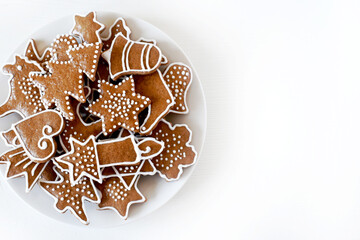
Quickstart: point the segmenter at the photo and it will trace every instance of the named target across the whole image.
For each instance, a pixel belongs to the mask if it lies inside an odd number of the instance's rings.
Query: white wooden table
[[[4,64],[14,49],[36,29],[62,16],[87,11],[116,11],[144,19],[163,30],[179,44],[191,59],[202,82],[206,94],[208,111],[208,127],[207,138],[203,152],[192,177],[178,195],[157,211],[140,220],[115,229],[86,229],[63,224],[39,214],[15,196],[1,176],[0,183],[0,239],[122,239],[347,239],[360,239],[360,23],[360,2],[339,0],[329,1],[312,0],[298,1],[267,0],[244,1],[145,1],[15,0],[9,1],[1,0],[0,5],[1,46],[0,63]],[[2,125],[0,119],[0,130],[7,127]]]

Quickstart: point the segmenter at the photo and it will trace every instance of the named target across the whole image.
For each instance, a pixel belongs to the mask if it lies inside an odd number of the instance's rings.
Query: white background
[[[332,239],[360,239],[360,35],[360,1],[307,0],[297,1],[196,1],[192,0],[172,1],[89,1],[1,0],[0,7],[1,34],[0,41],[0,63],[5,63],[12,51],[34,31],[49,22],[65,15],[94,10],[111,10],[141,18],[157,26],[175,40],[189,56],[200,77],[206,94],[208,111],[208,133],[202,155],[191,178],[182,190],[165,206],[144,218],[116,229],[91,229],[69,226],[38,214],[14,195],[6,193],[7,184],[1,178],[0,189],[0,239],[7,239],[99,239]]]

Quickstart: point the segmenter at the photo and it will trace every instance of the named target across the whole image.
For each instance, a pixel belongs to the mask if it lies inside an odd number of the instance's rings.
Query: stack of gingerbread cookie
[[[186,124],[171,124],[165,118],[169,113],[186,114],[189,110],[186,103],[186,96],[192,80],[191,68],[182,63],[169,63],[155,41],[142,39],[136,40],[131,39],[131,31],[123,18],[118,18],[110,28],[107,38],[101,37],[105,25],[97,21],[95,13],[91,12],[85,16],[75,15],[75,25],[68,34],[59,35],[43,53],[39,54],[34,40],[30,40],[23,56],[15,55],[15,62],[4,66],[3,71],[9,75],[10,94],[7,100],[0,108],[0,117],[13,112],[19,113],[23,119],[1,134],[5,142],[12,149],[0,156],[0,163],[7,164],[6,178],[25,177],[27,193],[38,183],[47,193],[55,199],[55,207],[60,212],[70,211],[83,223],[88,224],[84,200],[98,204],[99,209],[112,209],[124,219],[128,216],[129,208],[132,204],[145,202],[146,198],[139,190],[137,185],[144,175],[158,175],[168,181],[178,180],[184,168],[194,164],[197,153],[191,143],[192,133]]]

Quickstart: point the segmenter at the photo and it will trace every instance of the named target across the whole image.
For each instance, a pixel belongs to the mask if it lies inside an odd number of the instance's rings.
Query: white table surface
[[[92,229],[73,227],[42,216],[25,204],[12,193],[1,176],[0,183],[0,239],[93,239],[308,239],[360,239],[360,26],[360,2],[343,0],[335,1],[306,0],[300,1],[275,0],[235,1],[138,1],[58,0],[54,1],[36,0],[0,0],[1,47],[0,63],[4,64],[15,48],[35,30],[49,22],[65,15],[94,10],[109,10],[121,12],[141,18],[157,26],[175,40],[185,51],[192,61],[200,77],[206,94],[208,110],[208,127],[207,138],[203,152],[192,177],[175,198],[155,212],[140,220],[115,229]]]

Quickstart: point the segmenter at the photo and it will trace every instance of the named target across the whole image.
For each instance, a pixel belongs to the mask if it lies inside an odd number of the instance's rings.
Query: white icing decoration
[[[171,69],[175,66],[180,66],[181,69],[181,66],[184,70],[187,69],[190,73],[191,77],[188,84],[186,84],[186,82],[183,83],[184,85],[185,86],[183,95],[184,101],[185,106],[182,106],[182,111],[178,111],[181,109],[170,109],[170,113],[171,112],[179,114],[186,114],[189,112],[189,108],[187,106],[187,101],[186,103],[187,97],[187,93],[192,82],[193,75],[192,71],[190,67],[182,63],[178,62],[174,62],[168,66],[164,73],[163,72],[164,79],[168,79],[165,81],[169,87],[170,88],[172,89],[177,88],[177,84],[176,86],[174,82],[172,82],[172,85],[169,85],[170,82],[168,73],[169,71],[171,75]],[[174,100],[178,99],[181,100],[182,98],[183,97],[178,97],[178,95],[179,94],[175,93]]]
[[[26,153],[30,158],[33,161],[37,161],[39,162],[47,160],[55,153],[56,149],[53,137],[59,135],[63,129],[64,127],[64,120],[60,114],[60,113],[54,110],[47,110],[40,112],[23,119],[16,123],[12,125],[11,129],[14,131],[17,137],[20,144],[24,149]],[[32,155],[27,148],[21,137],[17,131],[16,126],[22,122],[32,118],[38,115],[43,114],[49,113],[50,112],[56,114],[59,118],[61,122],[59,129],[55,132],[48,126],[46,125],[43,127],[42,132],[43,136],[41,137],[40,138],[37,144],[40,150],[45,150],[48,146],[46,142],[42,142],[48,140],[51,144],[51,152],[46,156],[42,158],[39,158]],[[45,132],[48,130],[50,133]]]
[[[102,56],[109,64],[109,71],[112,79],[116,80],[116,79],[122,75],[127,74],[135,73],[142,74],[153,72],[160,65],[162,57],[161,51],[158,47],[153,44],[145,43],[131,40],[120,32],[121,33],[118,33],[114,39],[110,48],[102,54]],[[126,63],[124,58],[128,59],[131,56],[127,56],[129,53],[131,46],[130,46],[128,51],[127,47],[130,43],[135,44],[142,45],[143,48],[149,46],[147,50],[148,50],[145,64],[148,67],[144,70],[145,69],[126,69]],[[117,38],[123,38],[127,40],[123,49],[122,54],[122,64],[121,66],[122,70],[116,73],[113,73],[111,69],[112,69],[111,60],[110,62],[111,57],[111,53]],[[149,62],[149,53],[151,48],[153,48],[153,47],[157,49],[159,53],[159,57],[157,62],[152,69],[151,67],[150,69]],[[138,60],[142,62],[143,59]],[[141,56],[141,51],[140,54]]]
[[[29,187],[29,183],[28,179],[29,177],[27,172],[26,171],[22,172],[19,173],[10,177],[8,177],[5,173],[5,178],[8,179],[12,179],[17,178],[20,176],[24,176],[26,185],[25,190],[26,193],[29,193],[31,190],[36,184],[42,173],[45,169],[49,161],[45,163],[44,164],[37,177]],[[27,160],[32,163],[33,163],[29,158],[25,152],[26,151],[23,151],[17,152],[19,153],[9,155],[10,158],[20,154],[23,154],[24,158],[18,162],[20,164],[15,164],[16,167]],[[12,163],[9,161],[7,161],[6,163],[7,167],[6,172],[7,174]],[[4,155],[11,151],[13,151],[13,149],[2,154]]]
[[[48,192],[45,188],[40,185],[48,195],[52,197],[55,201],[54,202],[54,207],[58,212],[63,213],[69,210],[73,213],[76,218],[84,224],[88,224],[90,222],[86,221],[85,221],[80,218],[75,210],[69,206],[67,206],[62,210],[58,209],[56,206],[59,200],[59,199],[54,196]],[[84,201],[86,200],[96,204],[100,203],[101,198],[99,194],[96,190],[94,183],[90,180],[91,187],[90,185],[85,186],[88,188],[92,187],[90,188],[94,189],[95,197],[96,195],[96,200],[93,200],[86,196],[82,196],[81,201],[81,205],[84,206]],[[63,175],[62,177],[54,167],[54,171],[55,171],[58,177],[56,181],[41,181],[41,183],[48,184],[52,184],[56,183],[61,184],[64,180]],[[85,207],[84,209],[83,207],[84,213],[84,215],[87,216]],[[78,213],[82,215],[82,211],[79,210]],[[83,188],[80,192],[85,192]],[[64,174],[68,174],[65,171]],[[80,205],[80,202],[76,204]]]

